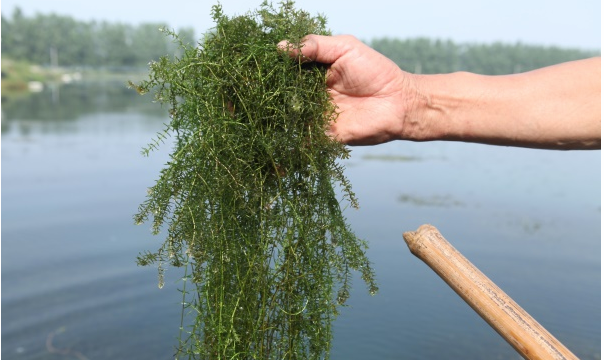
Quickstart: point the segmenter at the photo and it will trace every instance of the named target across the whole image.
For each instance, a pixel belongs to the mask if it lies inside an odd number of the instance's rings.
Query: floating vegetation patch
[[[446,208],[451,207],[460,207],[466,205],[460,201],[455,199],[449,195],[435,195],[427,197],[415,196],[416,195],[403,194],[398,197],[398,201],[416,206],[442,207]]]
[[[213,6],[212,13],[216,26],[194,47],[181,43],[183,56],[164,57],[150,65],[149,79],[133,86],[140,93],[155,92],[155,100],[169,107],[170,120],[165,129],[142,153],[147,154],[169,140],[173,146],[169,160],[135,217],[135,223],[151,222],[155,235],[165,230],[167,237],[158,251],[142,253],[138,258],[139,265],[157,264],[162,287],[164,266],[183,267],[183,317],[176,357],[203,359],[322,359],[328,357],[332,336],[331,325],[337,314],[337,308],[348,299],[353,270],[359,271],[371,294],[377,291],[373,270],[365,254],[366,244],[353,233],[342,213],[342,206],[357,207],[357,201],[338,161],[348,156],[348,148],[325,135],[326,127],[338,117],[326,87],[327,68],[321,64],[304,62],[277,49],[276,43],[284,39],[295,45],[308,33],[327,34],[325,19],[294,8],[292,1],[284,1],[278,9],[265,1],[257,11],[233,17],[224,14],[220,5]],[[172,32],[166,30],[178,44],[180,39]]]
[[[527,235],[534,235],[547,229],[555,228],[556,224],[555,220],[544,221],[545,219],[536,217],[531,215],[528,215],[517,212],[512,213],[504,212],[495,215],[499,221],[498,225],[508,231],[516,232],[517,231]]]
[[[423,158],[415,156],[393,155],[389,155],[367,154],[362,157],[363,160],[377,161],[398,162],[412,162],[425,160]]]

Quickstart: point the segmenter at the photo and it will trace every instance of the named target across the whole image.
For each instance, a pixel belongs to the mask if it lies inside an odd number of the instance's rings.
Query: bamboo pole
[[[436,228],[430,225],[421,225],[416,232],[406,232],[402,235],[411,252],[431,268],[522,356],[526,359],[579,359],[571,352],[544,328],[459,252],[444,238]]]

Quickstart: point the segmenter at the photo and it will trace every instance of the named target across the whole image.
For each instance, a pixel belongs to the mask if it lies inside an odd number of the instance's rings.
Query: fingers
[[[289,52],[292,57],[302,56],[305,60],[318,62],[328,64],[332,64],[350,50],[352,43],[358,40],[352,36],[345,35],[335,36],[327,36],[310,34],[304,37],[299,47],[284,40],[277,45],[279,49]]]

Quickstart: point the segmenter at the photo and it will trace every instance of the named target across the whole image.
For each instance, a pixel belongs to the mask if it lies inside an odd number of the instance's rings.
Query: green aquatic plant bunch
[[[357,207],[357,201],[339,161],[350,154],[346,147],[325,134],[328,124],[337,119],[337,110],[330,100],[326,85],[327,67],[317,63],[308,63],[276,48],[281,39],[297,45],[307,33],[328,34],[325,19],[294,8],[293,1],[283,1],[278,9],[265,1],[257,11],[231,17],[224,14],[220,5],[213,6],[212,13],[216,25],[195,47],[181,43],[181,57],[164,57],[150,64],[150,79],[133,86],[141,93],[155,91],[155,100],[169,107],[170,120],[165,130],[142,152],[146,154],[173,138],[171,157],[135,217],[136,224],[151,220],[153,233],[166,233],[166,239],[157,252],[145,252],[138,257],[139,265],[158,264],[161,287],[165,265],[184,268],[183,309],[180,340],[176,356],[200,359],[323,359],[328,357],[332,337],[331,324],[349,295],[353,270],[359,271],[372,294],[377,290],[373,271],[366,256],[366,243],[353,233],[342,212],[345,206]]]

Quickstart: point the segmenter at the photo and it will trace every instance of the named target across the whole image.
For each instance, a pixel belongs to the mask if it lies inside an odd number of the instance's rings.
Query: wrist
[[[470,81],[473,74],[461,73],[427,75],[411,75],[410,84],[410,93],[406,95],[409,106],[404,115],[404,122],[402,138],[406,140],[417,141],[448,140],[459,140],[463,138],[466,131],[464,122],[457,121],[459,114],[464,108],[464,103],[471,101],[471,97],[456,85]]]

